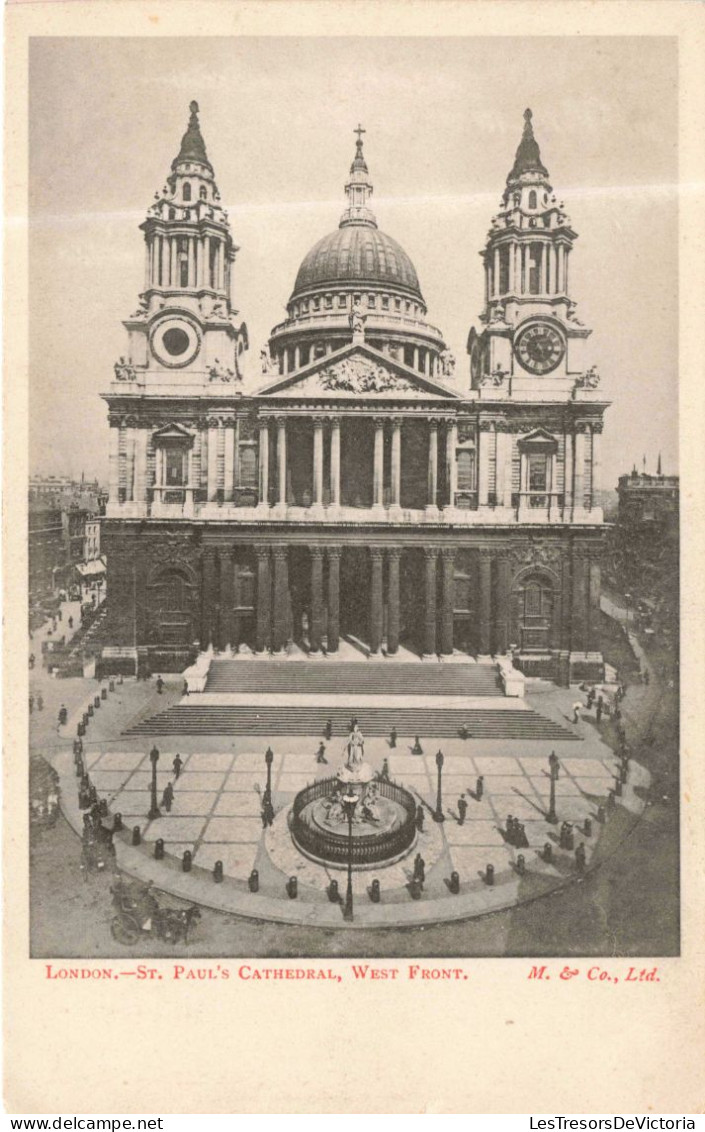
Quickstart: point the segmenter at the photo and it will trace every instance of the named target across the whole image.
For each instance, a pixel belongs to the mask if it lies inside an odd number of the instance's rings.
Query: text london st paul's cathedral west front
[[[603,529],[599,497],[600,443],[606,404],[586,350],[590,330],[579,320],[570,289],[570,259],[576,234],[553,190],[526,110],[523,134],[483,251],[486,303],[468,337],[469,367],[457,365],[428,313],[415,267],[400,245],[378,228],[360,129],[345,190],[347,203],[337,228],[314,245],[299,267],[284,321],[274,327],[260,358],[261,381],[244,389],[241,357],[248,348],[248,332],[233,304],[232,267],[237,252],[199,124],[198,105],[192,102],[189,124],[162,191],[157,193],[144,221],[145,277],[137,311],[124,323],[129,340],[109,389],[110,457],[109,502],[102,532],[109,565],[107,670],[132,658],[142,672],[181,671],[203,652],[339,652],[342,640],[372,654],[512,656],[517,668],[561,682],[602,677],[598,630]]]

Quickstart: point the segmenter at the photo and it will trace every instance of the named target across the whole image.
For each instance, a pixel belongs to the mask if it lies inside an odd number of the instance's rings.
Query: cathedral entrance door
[[[346,547],[341,555],[340,574],[340,619],[342,635],[369,644],[370,592],[369,580],[370,572],[369,553],[366,547]]]

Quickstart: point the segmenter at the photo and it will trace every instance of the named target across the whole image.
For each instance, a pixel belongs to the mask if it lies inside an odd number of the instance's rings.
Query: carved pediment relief
[[[307,397],[344,398],[396,398],[400,396],[416,400],[437,400],[439,396],[453,396],[430,379],[415,375],[366,352],[356,352],[340,356],[321,359],[315,367],[287,382],[281,382],[266,391],[290,398]]]

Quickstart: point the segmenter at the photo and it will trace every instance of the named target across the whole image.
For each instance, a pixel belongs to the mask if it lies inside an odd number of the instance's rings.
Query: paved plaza
[[[578,878],[574,852],[559,848],[560,823],[573,822],[575,845],[585,845],[587,869],[616,846],[643,810],[650,775],[632,759],[628,782],[604,824],[597,819],[600,806],[605,808],[619,763],[586,712],[569,741],[551,742],[422,737],[423,755],[413,754],[408,739],[392,750],[387,739],[373,736],[366,741],[365,758],[377,772],[387,758],[390,777],[410,790],[425,812],[424,826],[406,859],[353,874],[356,926],[419,924],[482,915],[543,894]],[[317,779],[330,776],[344,760],[343,740],[335,736],[326,746],[327,766],[316,762],[315,754],[322,736],[260,737],[154,738],[160,753],[157,778],[158,800],[170,780],[175,790],[171,812],[149,821],[152,739],[107,738],[115,712],[115,736],[120,734],[117,710],[109,697],[98,716],[105,740],[87,738],[85,761],[92,783],[113,814],[120,812],[126,831],[115,838],[120,868],[167,891],[206,906],[251,917],[332,927],[344,927],[340,905],[329,902],[326,888],[334,877],[344,891],[346,871],[315,864],[296,849],[289,834],[288,813],[297,792]],[[528,705],[566,726],[576,691],[543,688]],[[61,774],[64,811],[77,830],[81,825],[72,755],[64,750],[54,761]],[[273,747],[272,784],[275,817],[273,826],[263,829],[260,800],[266,784],[265,749]],[[556,785],[557,825],[547,822],[550,784],[548,756],[554,750],[562,765]],[[409,888],[416,852],[426,860],[426,880],[420,900],[413,900]],[[442,782],[444,822],[432,820],[437,800],[436,751],[444,752]],[[506,839],[507,815],[522,822],[529,846],[517,847]],[[372,878],[380,881],[382,895],[378,905],[370,901],[368,891]],[[289,899],[285,885],[292,875],[298,878],[297,899]],[[185,874],[180,864],[185,850],[193,855],[193,870]],[[259,892],[251,893],[247,881],[253,869],[259,872]],[[465,822],[460,823],[457,801],[462,793],[468,804]],[[217,860],[223,863],[224,881],[215,884],[212,871]],[[448,881],[455,870],[460,876],[460,893],[452,894]],[[165,860],[154,860],[154,842],[164,840]],[[176,781],[172,765],[178,751],[184,765]],[[140,827],[141,845],[130,844],[133,827]],[[478,776],[485,781],[481,800],[475,797]],[[495,884],[487,885],[487,865],[493,865]],[[552,845],[552,862],[543,860],[546,843]],[[522,876],[516,866],[520,852],[527,868]],[[589,835],[583,830],[586,818],[592,825]]]

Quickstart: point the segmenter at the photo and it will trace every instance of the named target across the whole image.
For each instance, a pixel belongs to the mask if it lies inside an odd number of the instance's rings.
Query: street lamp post
[[[352,827],[355,810],[358,799],[357,795],[352,792],[343,796],[342,801],[344,811],[348,821],[348,857],[346,897],[343,914],[343,918],[347,921],[353,921],[352,861],[353,854],[352,853],[353,844],[352,839]]]
[[[545,819],[552,824],[557,824],[555,784],[558,776],[558,770],[559,764],[557,758],[549,758],[550,778],[550,786],[549,809]]]
[[[437,784],[437,793],[436,808],[432,816],[435,822],[440,823],[445,821],[442,806],[442,769],[444,761],[443,753],[439,750],[436,755],[436,763],[438,771]]]
[[[155,745],[149,755],[152,766],[151,793],[151,804],[148,816],[149,820],[159,819],[162,815],[157,802],[157,765],[160,753]]]
[[[632,597],[631,593],[625,593],[624,596],[626,604],[625,611],[625,625],[628,632],[629,626],[629,608]]]
[[[270,746],[265,753],[265,760],[267,771],[267,778],[265,794],[266,798],[271,799],[271,771],[274,755]]]

